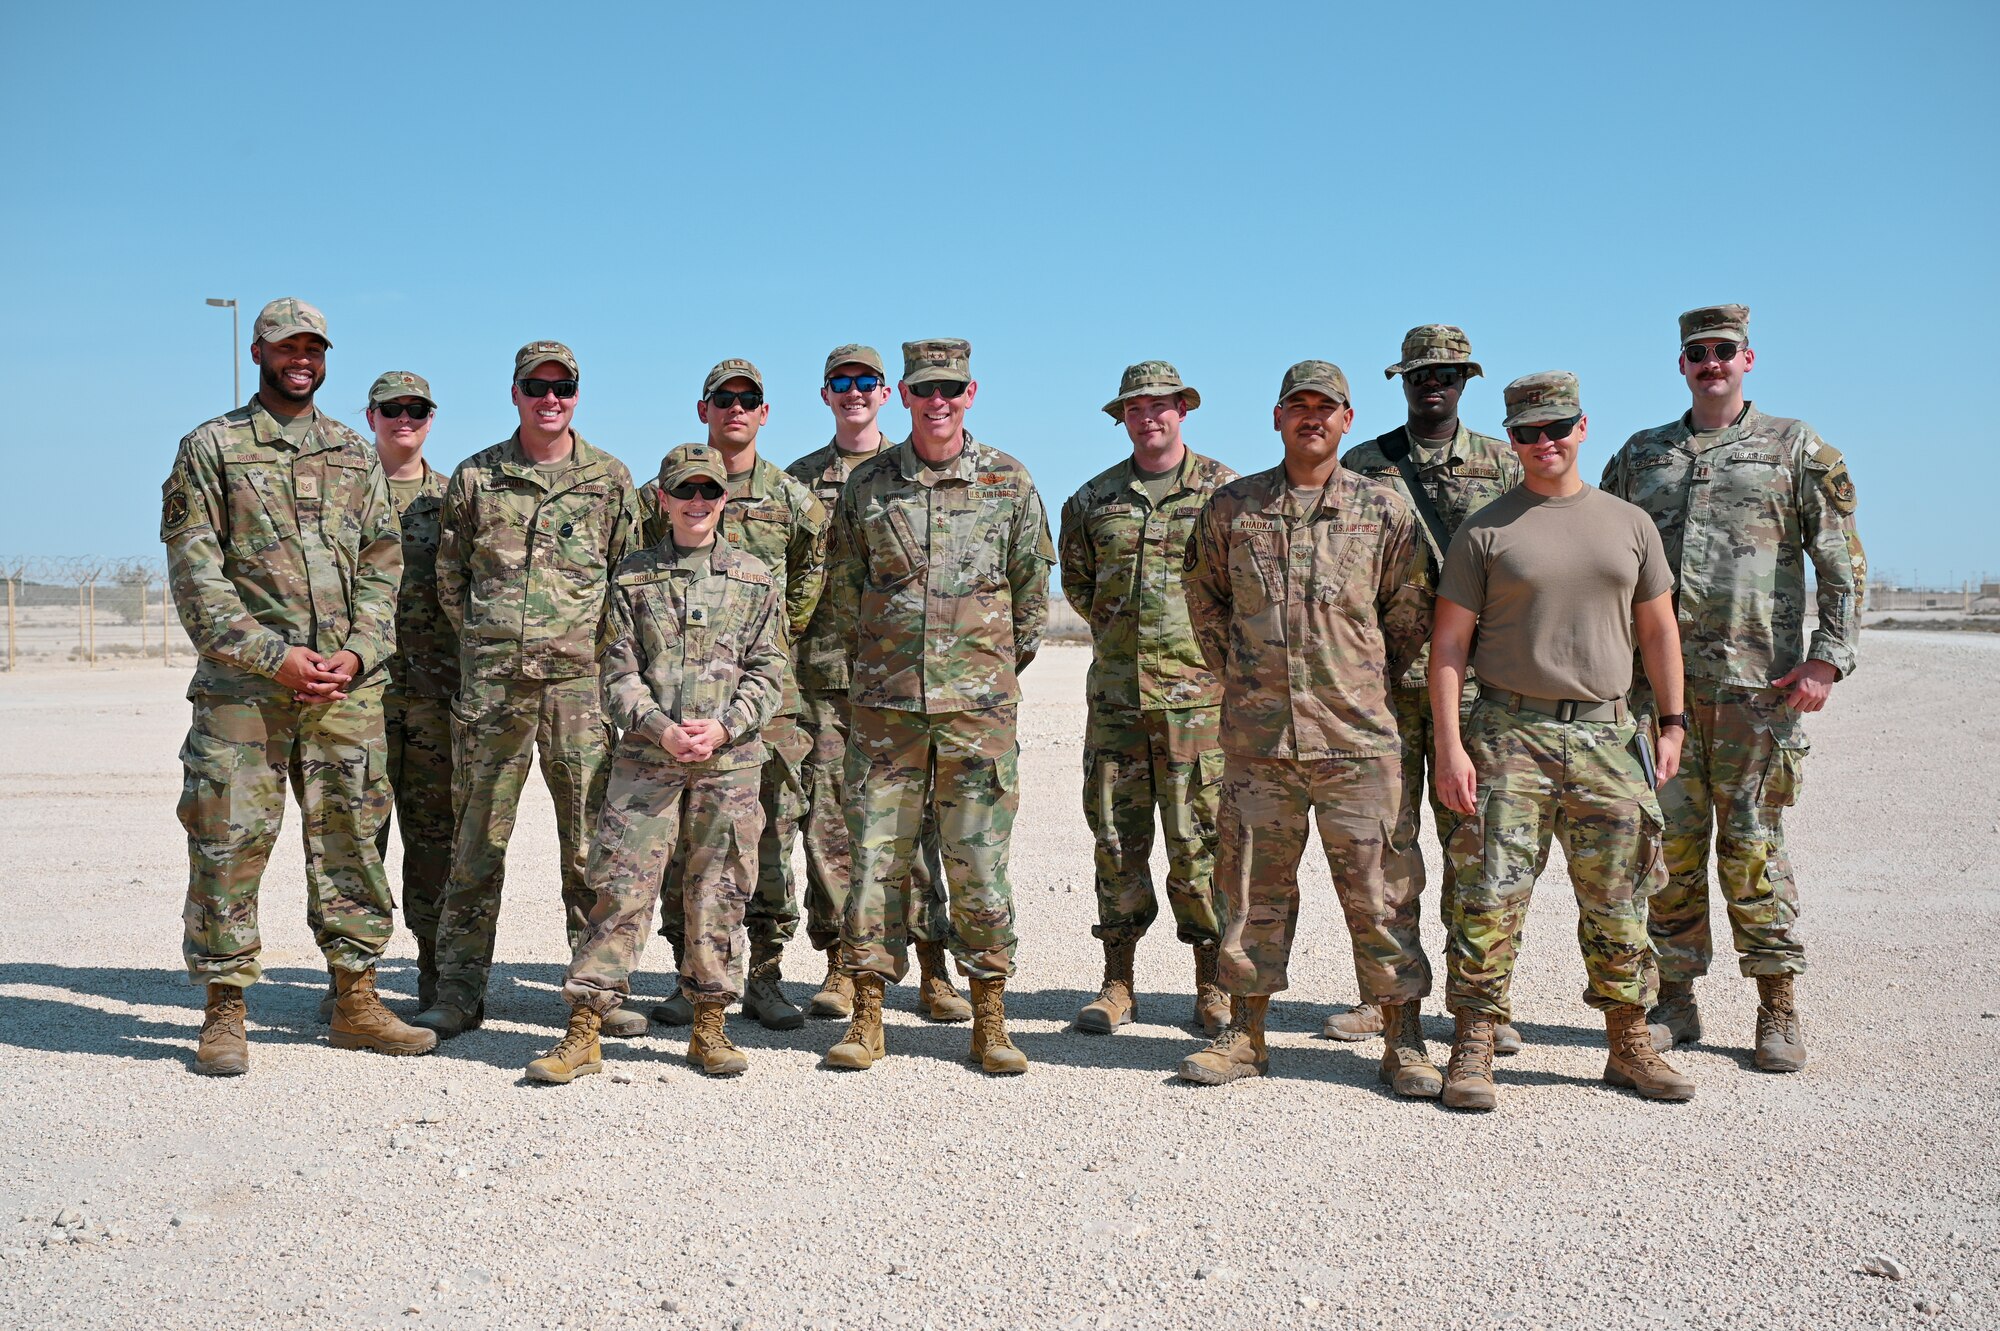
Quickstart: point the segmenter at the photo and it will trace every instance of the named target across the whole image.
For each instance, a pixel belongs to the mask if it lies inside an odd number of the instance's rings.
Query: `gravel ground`
[[[555,1038],[562,950],[550,808],[538,793],[525,805],[487,1027],[419,1060],[330,1050],[313,1012],[324,974],[304,924],[300,849],[289,828],[265,880],[267,981],[251,990],[253,1074],[214,1082],[187,1071],[200,1003],[178,960],[184,846],[174,815],[185,674],[149,668],[0,676],[0,832],[12,870],[0,883],[0,1326],[306,1326],[1062,1327],[1744,1326],[2000,1325],[2000,992],[1988,947],[1999,926],[1998,641],[1874,634],[1862,670],[1813,728],[1819,751],[1793,829],[1814,967],[1802,990],[1813,1063],[1795,1077],[1761,1076],[1747,1062],[1755,990],[1724,963],[1701,991],[1711,1043],[1675,1057],[1701,1088],[1690,1105],[1649,1104],[1601,1085],[1602,1027],[1581,1001],[1573,903],[1554,867],[1535,903],[1515,1000],[1528,1051],[1500,1065],[1501,1109],[1479,1118],[1394,1099],[1375,1084],[1374,1049],[1318,1039],[1323,1013],[1353,995],[1353,976],[1322,860],[1310,859],[1295,988],[1273,1004],[1272,1076],[1212,1091],[1176,1085],[1171,1069],[1190,1050],[1187,953],[1157,928],[1141,950],[1142,1023],[1106,1038],[1067,1029],[1097,977],[1088,839],[1077,804],[1084,650],[1054,647],[1032,672],[1023,721],[1024,801],[1013,861],[1023,941],[1013,1007],[1030,1074],[990,1081],[962,1061],[968,1032],[918,1023],[907,985],[891,993],[890,1060],[862,1076],[820,1069],[836,1023],[778,1035],[732,1021],[753,1065],[745,1078],[713,1084],[689,1069],[673,1036],[608,1045],[608,1074],[559,1089],[524,1084],[519,1069]],[[413,993],[412,946],[399,935],[382,975],[393,998]],[[799,1000],[816,959],[801,939],[790,958]],[[1901,1279],[1863,1273],[1881,1253]]]

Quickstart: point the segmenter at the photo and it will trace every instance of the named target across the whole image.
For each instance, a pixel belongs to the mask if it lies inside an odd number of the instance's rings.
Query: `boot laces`
[[[1467,1038],[1455,1041],[1447,1072],[1448,1081],[1473,1077],[1482,1080],[1491,1080],[1492,1056],[1492,1023],[1480,1023],[1472,1026],[1466,1033]],[[1478,1039],[1482,1024],[1486,1038]]]
[[[579,1057],[588,1051],[593,1035],[586,1020],[580,1014],[573,1018],[565,1035],[551,1052],[549,1057],[558,1061],[566,1062]]]

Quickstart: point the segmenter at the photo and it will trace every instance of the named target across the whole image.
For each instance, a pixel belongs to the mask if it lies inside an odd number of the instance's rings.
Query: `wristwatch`
[[[1676,726],[1684,730],[1690,729],[1690,714],[1684,711],[1676,713],[1658,715],[1655,719],[1656,727],[1663,729],[1669,726]]]

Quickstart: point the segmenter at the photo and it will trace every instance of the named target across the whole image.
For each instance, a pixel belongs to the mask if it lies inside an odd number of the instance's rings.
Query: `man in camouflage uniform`
[[[1300,901],[1296,873],[1314,814],[1351,937],[1361,996],[1384,1009],[1385,1031],[1380,1077],[1402,1095],[1435,1097],[1441,1081],[1424,1048],[1417,1010],[1431,980],[1419,938],[1415,879],[1387,872],[1404,819],[1399,737],[1390,694],[1427,639],[1432,593],[1416,516],[1396,493],[1337,465],[1337,449],[1354,418],[1345,374],[1330,362],[1307,360],[1284,372],[1273,416],[1285,453],[1279,466],[1219,487],[1200,517],[1186,552],[1185,590],[1193,627],[1209,670],[1224,682],[1221,735],[1225,756],[1215,890],[1226,908],[1218,971],[1232,1007],[1230,1026],[1181,1065],[1182,1078],[1210,1086],[1266,1072],[1265,1019],[1271,995],[1283,990]]]
[[[1804,947],[1795,930],[1799,900],[1783,832],[1783,811],[1796,800],[1809,744],[1802,717],[1823,708],[1834,684],[1855,669],[1866,562],[1856,525],[1856,491],[1841,454],[1802,421],[1765,415],[1745,399],[1743,380],[1756,359],[1747,341],[1748,308],[1721,304],[1681,314],[1681,367],[1693,404],[1678,421],[1633,435],[1604,470],[1603,489],[1637,504],[1657,523],[1674,573],[1691,722],[1682,774],[1661,789],[1668,885],[1651,903],[1650,930],[1660,957],[1661,988],[1654,1035],[1660,1048],[1701,1038],[1693,984],[1711,965],[1708,869],[1712,837],[1718,878],[1743,976],[1754,978],[1759,994],[1754,1059],[1760,1070],[1786,1072],[1802,1068],[1807,1054],[1795,1002],[1794,977],[1805,971]],[[1805,563],[1815,571],[1817,624],[1807,641]],[[1636,710],[1652,711],[1654,701],[1642,691],[1632,698]]]
[[[538,340],[517,352],[511,393],[521,424],[511,437],[461,462],[446,489],[437,562],[439,601],[459,639],[463,682],[453,703],[455,836],[451,873],[439,918],[437,1000],[415,1019],[447,1038],[480,1024],[494,950],[506,852],[531,760],[537,754],[556,812],[566,930],[572,944],[581,935],[594,899],[585,879],[591,832],[603,800],[611,736],[600,703],[598,665],[611,572],[639,541],[638,511],[630,475],[621,461],[587,443],[570,425],[580,401],[578,363],[568,346]]]
[[[729,499],[720,521],[720,539],[757,559],[778,582],[785,609],[787,646],[805,631],[824,586],[826,513],[811,491],[757,453],[755,439],[770,415],[760,371],[748,360],[733,358],[721,361],[706,375],[696,413],[708,430],[707,446],[721,454],[729,469]],[[790,867],[791,845],[804,805],[801,771],[810,743],[797,723],[801,708],[798,687],[787,665],[782,707],[764,731],[765,758],[761,796],[765,815],[758,851],[758,889],[749,906],[750,972],[742,997],[745,1009],[769,1030],[793,1029],[803,1024],[803,1016],[780,988],[782,951],[797,929],[799,909]],[[670,534],[660,481],[655,478],[639,491],[646,545],[655,547]],[[679,905],[681,862],[677,857],[669,866],[660,927],[680,957],[685,944]],[[669,1024],[686,1025],[694,1016],[685,993],[654,1009],[654,1016]]]
[[[1503,441],[1471,431],[1459,417],[1459,403],[1469,379],[1483,373],[1461,328],[1437,324],[1415,327],[1404,335],[1400,360],[1383,371],[1388,379],[1400,375],[1409,413],[1405,424],[1346,451],[1340,465],[1394,489],[1416,511],[1430,575],[1435,581],[1451,534],[1469,516],[1519,482],[1521,467]],[[1405,826],[1399,829],[1389,875],[1414,875],[1416,894],[1422,893],[1425,867],[1417,842],[1421,809],[1430,786],[1425,777],[1432,744],[1426,649],[1390,691],[1402,744]],[[1381,1010],[1365,1003],[1325,1019],[1322,1032],[1330,1039],[1358,1042],[1382,1031]],[[1496,1029],[1495,1049],[1500,1054],[1517,1054],[1522,1041],[1511,1022]],[[1431,791],[1434,833],[1441,843],[1453,819]],[[1453,882],[1448,872],[1439,890],[1439,918],[1449,928]],[[1477,697],[1476,685],[1468,679],[1465,690],[1467,709]],[[1424,498],[1419,504],[1407,475],[1414,475]]]
[[[241,1075],[249,1068],[244,991],[261,976],[257,901],[262,872],[280,830],[287,780],[301,809],[311,927],[335,979],[331,1044],[395,1054],[422,1054],[436,1045],[432,1034],[401,1023],[383,1007],[375,989],[375,968],[393,929],[391,896],[374,837],[388,807],[380,666],[395,651],[395,604],[402,559],[383,471],[361,437],[314,406],[330,343],[321,311],[289,297],[264,306],[253,326],[252,357],[259,367],[259,388],[249,403],[201,425],[182,440],[163,494],[161,530],[177,612],[200,657],[188,693],[194,718],[181,752],[185,782],[177,810],[190,846],[183,951],[191,978],[206,985],[206,1010],[193,1070],[208,1075]]]
[[[856,978],[855,1012],[845,1035],[827,1054],[829,1066],[864,1070],[885,1054],[880,1011],[883,986],[907,972],[906,903],[924,809],[935,809],[949,901],[952,952],[972,982],[974,1014],[971,1056],[988,1074],[1024,1073],[1028,1062],[1005,1032],[1004,986],[1014,967],[1014,909],[1006,862],[1018,800],[1017,679],[1036,654],[1047,619],[1047,571],[1054,558],[1043,505],[1025,468],[1011,456],[975,440],[962,423],[976,396],[968,343],[954,338],[905,342],[901,399],[912,415],[911,438],[855,469],[834,514],[829,590],[839,621],[852,631],[848,822],[854,878],[842,929],[842,963]]]
[[[756,880],[756,851],[764,817],[758,789],[765,756],[760,732],[779,706],[786,666],[783,590],[759,561],[736,545],[715,539],[730,479],[722,453],[705,444],[674,448],[661,465],[657,502],[670,527],[662,541],[625,559],[615,572],[602,682],[609,716],[622,732],[590,858],[590,884],[595,896],[587,930],[576,944],[563,993],[573,1006],[567,1033],[551,1052],[526,1066],[529,1079],[560,1084],[602,1070],[598,1037],[604,1017],[623,1005],[670,855],[681,856],[681,918],[690,925],[680,963],[680,984],[695,1014],[688,1058],[710,1076],[738,1076],[749,1064],[724,1031],[724,1009],[742,993],[746,977],[745,910]]]
[[[1689,1100],[1695,1088],[1653,1050],[1645,1020],[1657,977],[1646,935],[1646,899],[1659,883],[1660,815],[1651,782],[1672,775],[1679,756],[1685,718],[1662,715],[1656,770],[1650,766],[1623,697],[1631,683],[1635,640],[1662,700],[1678,711],[1681,678],[1669,572],[1657,534],[1642,512],[1583,483],[1575,465],[1587,428],[1574,375],[1553,371],[1516,379],[1505,388],[1506,427],[1525,472],[1523,483],[1465,521],[1449,547],[1439,587],[1430,671],[1439,798],[1459,816],[1447,846],[1457,890],[1450,922],[1448,1003],[1457,1027],[1442,1099],[1449,1108],[1491,1110],[1498,1101],[1492,1076],[1493,1030],[1509,1016],[1509,988],[1532,890],[1554,837],[1563,844],[1580,913],[1578,936],[1588,978],[1584,1001],[1605,1013],[1609,1050],[1603,1079],[1653,1100]],[[1475,633],[1482,695],[1461,731],[1462,685]]]
[[[807,630],[796,646],[795,664],[802,701],[800,723],[811,746],[802,774],[807,806],[803,820],[806,867],[805,902],[808,934],[814,948],[826,953],[827,975],[808,1008],[814,1016],[846,1018],[852,1016],[853,978],[839,967],[839,930],[851,884],[851,860],[846,825],[847,792],[844,775],[849,727],[849,665],[846,653],[853,629],[836,621],[832,598],[823,595]],[[830,515],[852,471],[888,445],[876,421],[892,390],[880,354],[871,346],[848,344],[834,349],[826,359],[821,395],[834,417],[834,439],[788,466],[786,473],[812,491]],[[920,962],[919,1012],[931,1021],[970,1021],[972,1009],[950,984],[942,934],[949,926],[938,896],[941,877],[934,817],[927,808],[908,892],[908,929]]]
[[[384,697],[387,766],[403,853],[402,896],[404,919],[415,940],[419,965],[419,1007],[427,1009],[436,997],[436,925],[448,875],[453,837],[451,700],[459,685],[458,639],[437,600],[436,559],[446,478],[422,456],[436,408],[427,380],[406,370],[382,374],[370,388],[367,418],[400,524],[403,570],[396,610],[396,653],[387,660],[388,684]],[[378,853],[387,854],[389,823],[385,820],[377,838]]]
[[[1095,841],[1095,885],[1105,969],[1100,993],[1078,1014],[1079,1029],[1108,1034],[1137,1016],[1133,969],[1138,942],[1159,914],[1150,867],[1156,805],[1168,854],[1167,892],[1180,940],[1194,949],[1195,1021],[1212,1036],[1228,1021],[1228,1001],[1215,980],[1220,927],[1213,889],[1216,802],[1224,761],[1218,733],[1221,690],[1195,639],[1181,585],[1188,536],[1211,491],[1236,475],[1223,464],[1190,451],[1182,440],[1182,421],[1201,401],[1167,361],[1146,361],[1128,367],[1105,413],[1125,427],[1133,453],[1080,487],[1061,510],[1059,553],[1064,596],[1091,627],[1094,651],[1089,674],[1082,805]]]

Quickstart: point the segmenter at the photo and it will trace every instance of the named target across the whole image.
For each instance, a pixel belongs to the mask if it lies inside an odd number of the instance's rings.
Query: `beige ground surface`
[[[859,1077],[818,1067],[832,1024],[780,1036],[732,1023],[754,1063],[744,1079],[710,1084],[685,1066],[678,1037],[649,1037],[612,1050],[616,1073],[560,1089],[524,1085],[518,1070],[554,1038],[561,945],[548,800],[532,793],[515,846],[490,1023],[425,1060],[330,1050],[313,1012],[323,973],[305,928],[295,816],[265,883],[268,982],[252,990],[253,1075],[216,1083],[186,1070],[199,999],[179,973],[183,841],[174,817],[183,669],[34,670],[0,680],[0,1326],[1148,1327],[2000,1325],[2000,975],[1998,641],[1901,633],[1870,635],[1863,668],[1814,726],[1816,753],[1793,833],[1814,968],[1803,990],[1813,1064],[1788,1079],[1748,1069],[1752,989],[1725,963],[1702,990],[1712,1043],[1677,1057],[1701,1087],[1691,1105],[1650,1105],[1600,1085],[1601,1030],[1581,1002],[1572,901],[1555,865],[1536,900],[1516,998],[1529,1050],[1503,1065],[1501,1110],[1476,1118],[1392,1099],[1374,1084],[1374,1049],[1319,1040],[1319,1018],[1354,988],[1323,862],[1310,861],[1295,987],[1276,1002],[1272,1077],[1212,1091],[1175,1085],[1170,1070],[1188,1050],[1186,953],[1158,928],[1140,955],[1144,1023],[1107,1038],[1067,1029],[1096,980],[1088,842],[1077,805],[1083,651],[1056,647],[1033,669],[1023,723],[1025,793],[1014,858],[1021,936],[1017,1038],[1036,1063],[1026,1078],[991,1082],[962,1062],[966,1029],[923,1027],[896,991],[888,1062]],[[409,994],[411,946],[397,938],[384,987]],[[1903,1264],[1901,1282],[1859,1273],[1874,1252]]]

